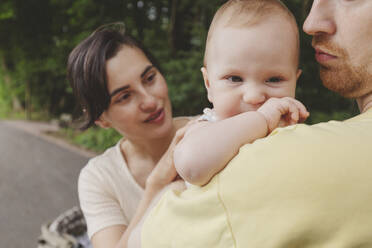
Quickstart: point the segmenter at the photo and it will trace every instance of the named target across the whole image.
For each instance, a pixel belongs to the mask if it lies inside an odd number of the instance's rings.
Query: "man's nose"
[[[266,95],[263,89],[262,88],[256,85],[252,85],[254,86],[246,87],[246,90],[245,88],[243,96],[243,100],[246,104],[255,105],[260,105],[264,103],[266,99]]]
[[[328,0],[314,0],[310,11],[303,25],[303,31],[310,35],[330,34],[334,34],[336,31],[336,27],[333,16],[334,12],[333,5],[332,1]]]

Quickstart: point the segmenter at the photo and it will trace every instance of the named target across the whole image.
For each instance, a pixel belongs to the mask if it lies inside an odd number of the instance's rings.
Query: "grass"
[[[114,130],[112,129],[92,128],[87,130],[83,132],[75,129],[69,128],[63,128],[58,132],[52,135],[65,139],[71,143],[92,151],[99,153],[103,152],[105,150],[110,147],[115,145],[120,139],[122,136]]]

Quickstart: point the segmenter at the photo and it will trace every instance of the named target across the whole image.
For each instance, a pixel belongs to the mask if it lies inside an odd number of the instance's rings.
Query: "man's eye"
[[[237,76],[230,76],[226,79],[232,82],[243,82],[243,79],[241,77]]]
[[[265,82],[272,83],[277,83],[282,81],[284,80],[280,77],[270,77],[270,78],[265,81]]]

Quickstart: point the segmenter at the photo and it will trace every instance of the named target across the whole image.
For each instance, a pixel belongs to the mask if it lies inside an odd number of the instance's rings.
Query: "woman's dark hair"
[[[107,86],[106,62],[117,54],[122,46],[126,46],[135,47],[141,50],[153,65],[157,67],[153,58],[145,49],[140,42],[124,32],[124,24],[120,23],[114,23],[100,27],[73,49],[68,58],[67,69],[68,79],[76,97],[83,111],[83,124],[80,129],[84,130],[94,125],[94,123],[109,106],[111,101]]]

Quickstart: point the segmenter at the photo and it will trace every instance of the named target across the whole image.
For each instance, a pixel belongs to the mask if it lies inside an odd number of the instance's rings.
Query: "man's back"
[[[150,214],[143,227],[142,243],[144,247],[221,247],[280,248],[299,247],[304,248],[347,247],[372,247],[372,110],[345,122],[330,122],[312,126],[300,125],[279,130],[266,139],[259,140],[253,144],[243,146],[238,154],[221,173],[217,175],[207,186],[200,188],[195,187],[180,194],[176,192],[168,192]]]

